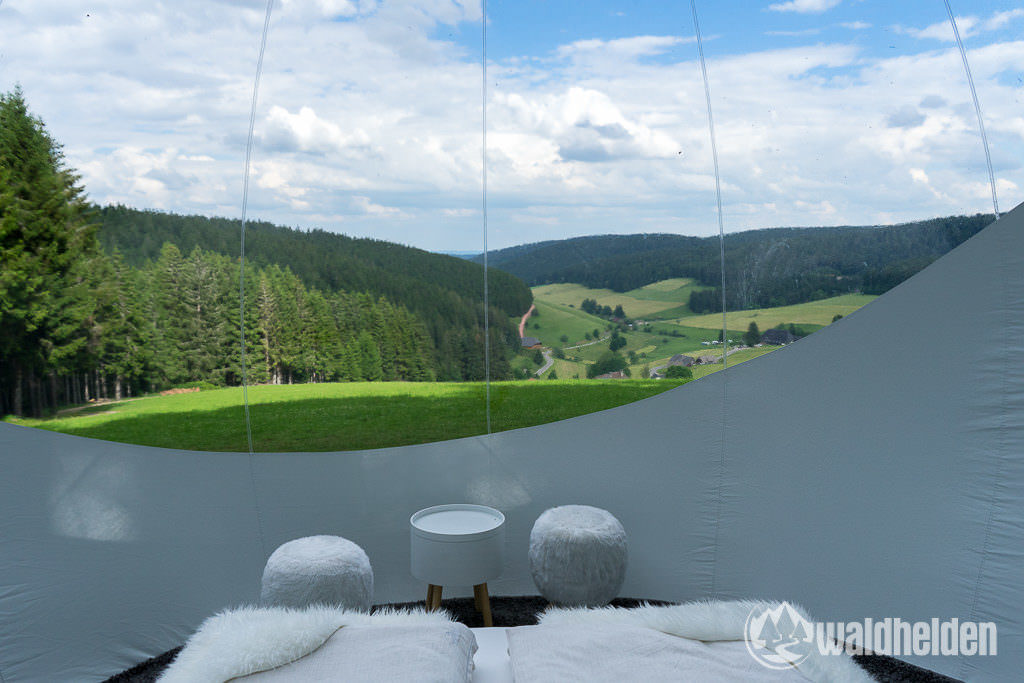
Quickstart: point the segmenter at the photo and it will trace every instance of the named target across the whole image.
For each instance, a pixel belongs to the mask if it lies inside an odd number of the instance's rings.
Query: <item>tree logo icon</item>
[[[807,658],[815,647],[814,634],[814,625],[804,617],[787,602],[783,602],[773,607],[769,605],[755,607],[748,616],[745,627],[745,639],[748,651],[761,664],[772,669],[787,669],[795,666]]]

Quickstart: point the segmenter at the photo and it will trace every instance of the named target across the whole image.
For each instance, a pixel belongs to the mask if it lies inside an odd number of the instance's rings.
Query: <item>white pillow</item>
[[[385,666],[418,680],[425,672],[428,680],[469,681],[477,642],[468,628],[454,622],[446,612],[388,611],[372,614],[329,607],[314,606],[306,609],[274,608],[243,608],[228,610],[206,620],[159,679],[159,683],[219,683],[236,678],[273,670],[283,675],[312,653],[323,652],[313,659],[313,667],[328,657],[339,681],[381,680]],[[300,673],[293,679],[279,677],[271,680],[311,680]]]

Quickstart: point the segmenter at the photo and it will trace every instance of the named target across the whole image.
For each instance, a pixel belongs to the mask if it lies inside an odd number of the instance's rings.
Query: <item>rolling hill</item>
[[[934,219],[890,226],[779,228],[732,233],[725,237],[727,306],[730,310],[784,306],[850,293],[881,294],[977,233],[991,221],[993,216],[978,214]],[[491,252],[488,263],[516,275],[532,286],[567,283],[622,293],[672,278],[690,278],[706,288],[719,288],[721,280],[718,237],[699,238],[667,234],[605,235],[535,243]],[[720,311],[720,293],[709,289],[690,298],[688,304],[694,314]]]
[[[286,266],[305,286],[327,292],[345,291],[381,297],[412,312],[421,320],[434,342],[439,379],[479,379],[483,377],[481,346],[483,273],[481,266],[468,260],[378,240],[354,238],[321,230],[299,230],[253,220],[246,225],[246,258],[255,267]],[[181,215],[109,205],[94,211],[99,223],[98,239],[106,252],[119,251],[128,265],[139,266],[158,259],[163,244],[172,243],[185,255],[197,248],[238,259],[240,222],[233,219]],[[507,322],[509,317],[524,313],[533,299],[530,290],[519,278],[494,268],[489,273],[492,337],[496,351],[491,373],[497,377],[508,376],[508,359],[518,346],[517,330]]]

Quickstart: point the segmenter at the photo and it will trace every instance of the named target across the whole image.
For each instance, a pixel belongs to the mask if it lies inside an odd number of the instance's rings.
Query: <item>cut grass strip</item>
[[[258,451],[278,452],[355,450],[416,444],[482,434],[486,432],[484,414],[484,387],[482,383],[395,383],[341,383],[249,387],[249,397],[255,446]],[[237,452],[247,450],[240,387],[198,393],[148,397],[104,405],[87,414],[44,420],[8,420],[15,423],[90,438],[178,449]],[[551,422],[610,408],[655,395],[685,382],[567,380],[498,382],[492,384],[492,430],[501,431]]]

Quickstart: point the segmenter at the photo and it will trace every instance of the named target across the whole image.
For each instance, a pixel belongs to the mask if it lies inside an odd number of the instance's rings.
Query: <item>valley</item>
[[[545,351],[523,349],[513,361],[513,370],[518,378],[586,379],[589,370],[611,354],[622,359],[620,372],[629,377],[640,379],[663,373],[672,357],[680,353],[696,360],[689,369],[694,379],[722,370],[721,313],[694,315],[687,303],[692,292],[712,289],[696,284],[692,278],[670,278],[624,292],[592,288],[577,284],[551,284],[532,287],[535,309],[526,323],[524,334],[540,341]],[[762,334],[773,328],[782,327],[795,336],[804,336],[832,323],[836,318],[848,316],[877,297],[864,294],[846,294],[792,305],[727,312],[726,317],[730,341],[729,365],[743,362],[780,348],[779,344],[746,344],[744,338],[753,322]],[[615,312],[621,307],[622,316],[598,315],[581,310],[582,303],[588,299]],[[547,352],[555,358],[549,368],[543,358]]]

